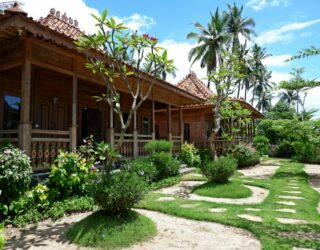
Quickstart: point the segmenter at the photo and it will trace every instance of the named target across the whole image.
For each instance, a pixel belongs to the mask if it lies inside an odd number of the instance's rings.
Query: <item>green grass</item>
[[[186,174],[182,176],[181,175],[181,180],[184,181],[207,181],[207,178],[200,173],[189,173],[187,174]]]
[[[316,209],[317,205],[320,200],[320,195],[309,186],[307,174],[304,172],[302,164],[285,161],[281,161],[281,165],[274,176],[266,180],[262,180],[251,178],[240,178],[240,175],[232,177],[232,179],[240,182],[246,179],[254,181],[247,185],[253,185],[263,187],[269,189],[269,195],[261,204],[255,205],[236,205],[217,203],[202,201],[194,201],[176,196],[174,201],[158,202],[157,199],[162,196],[169,196],[156,193],[151,193],[137,205],[141,208],[158,211],[168,214],[195,220],[210,221],[245,229],[253,233],[261,242],[263,249],[291,249],[294,247],[320,249],[320,217]],[[303,200],[293,200],[297,203],[295,207],[297,214],[284,213],[275,211],[278,208],[294,208],[289,206],[276,204],[279,200],[278,196],[283,195],[289,196],[291,194],[284,194],[282,190],[286,190],[289,182],[292,178],[298,181],[298,185],[302,194],[298,195],[306,198]],[[279,223],[276,219],[278,217],[285,217],[306,220],[308,224],[304,225],[291,225]],[[238,217],[237,214],[250,214],[260,216],[264,222],[253,222]],[[223,213],[212,213],[207,209],[216,207],[227,208],[227,211]],[[194,204],[198,204],[198,207],[184,208],[180,206],[183,204]],[[311,237],[301,237],[295,234],[296,232],[317,236]],[[247,211],[244,209],[249,208],[260,208],[262,211]],[[286,234],[292,234],[290,237]]]
[[[226,183],[218,183],[208,182],[196,187],[192,190],[193,193],[204,196],[222,198],[246,198],[251,196],[252,195],[252,191],[248,188],[237,182],[233,180]]]
[[[156,226],[150,219],[133,211],[120,216],[110,215],[105,214],[103,211],[98,211],[73,225],[66,233],[67,238],[73,243],[87,247],[93,247],[103,249],[111,249],[127,247],[135,243],[149,239],[156,234]]]

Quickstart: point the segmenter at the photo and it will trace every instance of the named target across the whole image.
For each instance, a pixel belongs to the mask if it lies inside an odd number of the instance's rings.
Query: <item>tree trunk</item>
[[[217,158],[217,154],[215,144],[214,142],[221,127],[221,118],[220,111],[221,103],[221,99],[219,95],[219,93],[217,93],[217,100],[215,104],[214,111],[214,125],[209,141],[209,145],[212,157],[215,161]]]

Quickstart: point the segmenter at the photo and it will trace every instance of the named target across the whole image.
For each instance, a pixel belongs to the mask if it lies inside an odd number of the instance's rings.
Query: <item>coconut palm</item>
[[[250,18],[246,18],[242,17],[243,7],[244,6],[238,7],[235,3],[232,5],[228,5],[228,12],[224,12],[228,17],[228,32],[231,36],[231,41],[230,39],[231,45],[231,49],[234,53],[239,46],[240,44],[240,39],[241,35],[245,40],[251,40],[251,35],[255,34],[253,29],[255,25],[254,19]]]
[[[271,108],[271,101],[273,97],[272,92],[270,91],[263,91],[261,95],[256,106],[258,110],[264,112],[262,113],[268,112]]]
[[[197,22],[193,25],[198,29],[199,33],[193,32],[189,33],[187,36],[188,39],[196,39],[199,45],[195,47],[189,52],[189,61],[191,61],[193,65],[196,61],[200,61],[200,66],[207,69],[207,75],[211,74],[221,63],[223,58],[222,54],[226,44],[229,39],[230,35],[227,31],[228,19],[226,15],[220,13],[217,7],[214,15],[211,14],[211,18],[206,28]],[[210,87],[210,82],[208,82],[208,87]]]
[[[279,94],[280,100],[281,101],[285,102],[293,106],[294,106],[294,104],[298,102],[299,103],[301,102],[301,98],[297,95],[296,91],[288,89],[284,90]]]
[[[259,71],[257,77],[258,81],[255,83],[255,87],[253,90],[253,92],[256,97],[257,103],[261,103],[262,98],[264,97],[266,93],[271,91],[274,85],[274,83],[270,82],[271,76],[271,72],[266,69],[268,68],[262,67]]]

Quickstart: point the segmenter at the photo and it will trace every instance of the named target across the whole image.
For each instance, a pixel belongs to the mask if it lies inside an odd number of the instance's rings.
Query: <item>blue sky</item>
[[[197,21],[203,24],[208,22],[210,15],[218,6],[220,10],[225,10],[228,4],[233,4],[233,1],[217,0],[165,0],[151,1],[143,0],[131,1],[127,0],[115,1],[80,0],[58,0],[52,1],[22,0],[28,13],[35,18],[46,15],[51,7],[64,11],[74,19],[78,19],[80,27],[89,32],[92,28],[92,20],[88,14],[102,12],[106,7],[110,14],[123,21],[130,27],[142,33],[148,33],[159,38],[161,45],[168,49],[168,53],[176,62],[178,70],[176,79],[169,79],[171,83],[176,83],[190,71],[190,64],[187,59],[187,53],[195,45],[194,41],[187,40],[185,35],[194,30],[192,23]],[[306,67],[305,78],[320,78],[320,56],[312,58],[285,63],[285,59],[296,54],[298,50],[314,45],[320,48],[320,0],[243,0],[234,2],[238,5],[244,5],[244,16],[253,18],[257,24],[255,28],[257,36],[252,39],[267,49],[272,56],[265,61],[269,69],[273,71],[273,76],[272,80],[276,82],[290,78],[289,72],[292,67]],[[307,104],[308,108],[320,108],[320,89],[310,92]],[[195,64],[192,68],[200,77],[204,77],[206,73]]]

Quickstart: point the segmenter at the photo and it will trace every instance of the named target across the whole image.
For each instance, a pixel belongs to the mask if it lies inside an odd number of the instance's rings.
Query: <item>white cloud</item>
[[[178,83],[181,80],[192,70],[196,73],[200,80],[206,77],[206,71],[205,69],[200,67],[200,63],[196,62],[191,67],[191,64],[188,59],[188,55],[189,51],[197,44],[195,44],[184,42],[179,42],[172,40],[166,40],[158,45],[168,50],[168,56],[170,59],[174,59],[174,65],[175,65],[177,69],[176,74],[176,78],[171,77],[173,76],[168,76],[168,81],[174,84]]]
[[[284,61],[292,57],[290,54],[282,54],[284,55],[270,56],[268,57],[263,60],[263,64],[267,66],[276,66],[280,67],[284,66],[288,66],[288,62]]]
[[[134,31],[136,31],[137,30],[142,32],[147,30],[152,26],[156,24],[153,18],[143,15],[135,13],[136,14],[130,15],[132,16],[120,18],[126,25],[129,28]]]
[[[84,0],[59,0],[51,1],[41,0],[43,1],[35,0],[21,0],[23,5],[22,7],[29,15],[35,19],[39,19],[41,17],[45,17],[49,12],[51,8],[54,8],[62,14],[66,12],[67,16],[72,18],[78,20],[79,25],[80,29],[85,31],[88,35],[94,33],[95,27],[95,21],[90,14],[99,15],[99,11],[97,9],[90,7],[86,4]],[[118,17],[114,16],[116,20],[121,20],[127,27],[133,30],[144,31],[151,27],[151,26],[155,24],[154,18],[136,13],[132,15],[127,17]],[[0,0],[0,2],[7,1],[5,0]]]
[[[259,11],[269,6],[273,7],[282,6],[286,6],[290,3],[289,2],[288,0],[250,0],[245,4],[248,6],[252,7],[254,10]]]
[[[282,81],[288,80],[292,77],[291,76],[288,72],[277,72],[273,71],[272,73],[271,82],[278,83]]]
[[[279,28],[268,30],[264,32],[263,32],[256,38],[256,42],[261,45],[271,44],[274,43],[278,42],[287,43],[292,41],[296,37],[295,32],[296,31],[302,30],[315,24],[320,23],[320,19],[315,19],[315,20],[304,22],[296,22],[287,24],[279,27]]]

